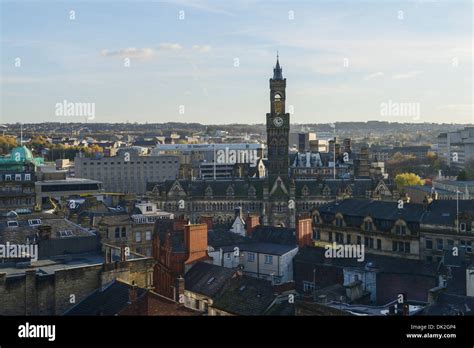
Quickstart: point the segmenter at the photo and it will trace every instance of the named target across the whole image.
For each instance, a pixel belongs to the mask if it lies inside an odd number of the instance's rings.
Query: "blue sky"
[[[92,122],[142,122],[263,123],[269,108],[268,80],[271,76],[277,49],[287,82],[287,107],[292,106],[292,123],[315,123],[376,120],[407,122],[446,122],[473,123],[472,54],[473,4],[471,0],[432,1],[424,0],[398,1],[318,0],[272,1],[241,0],[111,1],[1,1],[1,122],[83,122],[83,117],[55,116],[55,105],[64,101],[95,103],[96,116]],[[381,116],[381,103],[419,103],[421,113],[416,116]],[[130,59],[130,67],[123,66],[126,58]],[[19,57],[22,66],[15,66]],[[74,10],[75,20],[69,19]]]

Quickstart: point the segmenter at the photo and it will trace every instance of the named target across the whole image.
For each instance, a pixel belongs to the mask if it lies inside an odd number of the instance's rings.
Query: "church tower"
[[[283,77],[278,55],[275,68],[273,70],[273,78],[270,79],[270,113],[266,114],[267,145],[268,153],[268,160],[269,164],[268,173],[269,177],[275,177],[280,176],[282,179],[288,177],[289,165],[289,143],[290,117],[289,113],[285,113],[286,89],[286,81]]]

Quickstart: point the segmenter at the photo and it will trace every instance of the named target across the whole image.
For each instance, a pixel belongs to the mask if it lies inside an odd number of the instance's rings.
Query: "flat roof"
[[[39,181],[35,182],[35,184],[40,185],[62,185],[67,184],[65,185],[74,184],[101,184],[102,182],[100,181],[83,178],[71,178],[67,177],[66,179],[56,180],[47,180]]]

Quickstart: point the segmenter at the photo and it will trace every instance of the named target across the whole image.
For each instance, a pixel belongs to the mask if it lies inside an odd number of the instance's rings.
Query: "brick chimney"
[[[138,295],[137,288],[137,286],[134,280],[129,288],[129,301],[130,303],[134,303],[137,299]]]
[[[213,218],[212,216],[208,216],[202,215],[199,220],[201,222],[199,223],[207,224],[208,231],[213,229]]]
[[[153,258],[157,260],[159,257],[159,245],[160,247],[159,233],[157,232],[155,232],[153,236],[152,245],[152,254]]]
[[[121,262],[125,262],[127,258],[126,256],[125,249],[125,244],[122,244],[120,248],[120,260]]]
[[[40,225],[38,228],[38,233],[40,240],[46,240],[50,239],[52,227],[48,225]]]
[[[180,301],[181,298],[185,299],[184,298],[185,284],[185,280],[182,276],[178,276],[180,277],[176,278],[176,296],[175,301],[179,303],[184,305],[184,302]]]
[[[172,230],[175,231],[183,231],[188,223],[188,221],[183,218],[176,218],[178,219],[174,219],[173,222]]]
[[[188,257],[184,263],[188,264],[202,259],[209,258],[207,251],[208,249],[208,232],[206,224],[196,224],[192,225],[188,225],[184,226],[185,228],[184,233],[185,249]]]
[[[246,233],[247,237],[251,237],[254,228],[260,224],[259,220],[259,216],[255,215],[248,215],[246,218],[245,223]]]
[[[311,218],[307,217],[299,217],[296,226],[296,238],[298,247],[301,248],[305,246],[309,246],[312,245],[312,222]]]
[[[112,249],[110,247],[106,246],[104,248],[104,264],[108,264],[112,263]]]

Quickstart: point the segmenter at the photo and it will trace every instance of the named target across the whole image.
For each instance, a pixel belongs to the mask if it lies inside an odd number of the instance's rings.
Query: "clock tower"
[[[290,117],[289,113],[285,113],[286,89],[286,81],[283,77],[278,55],[275,68],[273,70],[273,78],[270,79],[270,113],[266,114],[267,145],[268,153],[268,160],[269,164],[268,173],[269,177],[275,177],[279,176],[283,179],[288,177],[289,165],[289,143]]]

